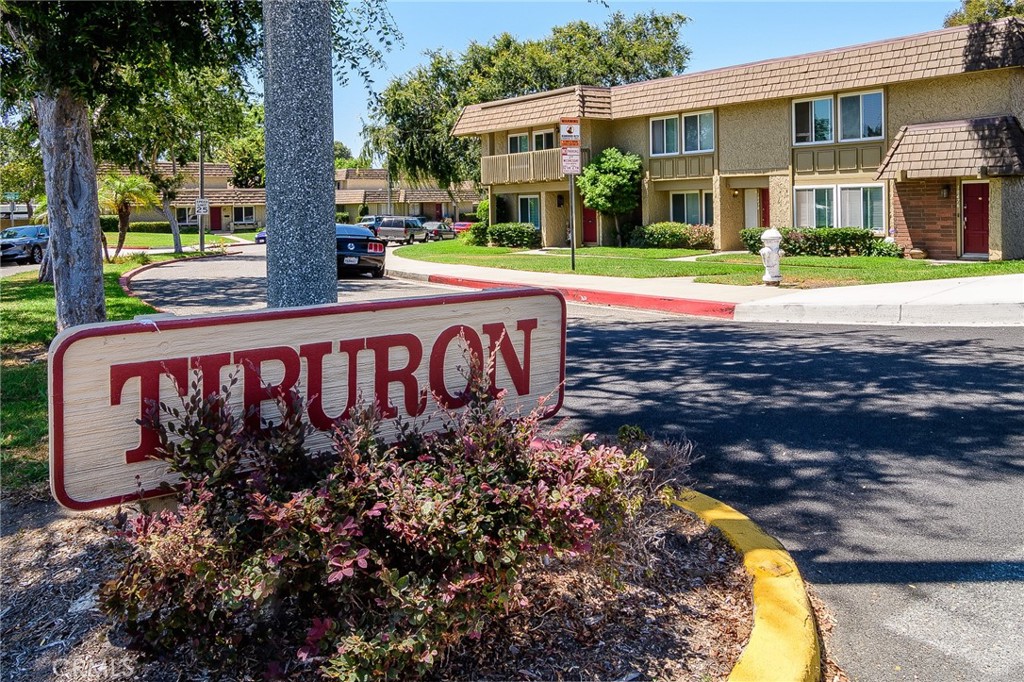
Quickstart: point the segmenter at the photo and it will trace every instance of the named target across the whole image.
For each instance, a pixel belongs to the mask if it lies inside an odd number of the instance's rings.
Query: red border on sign
[[[103,336],[158,332],[163,330],[186,329],[288,319],[305,318],[453,304],[553,296],[560,302],[562,316],[561,347],[557,400],[543,415],[549,417],[560,411],[564,398],[567,312],[565,298],[559,291],[548,289],[507,289],[411,299],[275,309],[242,313],[216,314],[195,318],[160,317],[144,321],[128,321],[121,323],[105,323],[70,329],[67,335],[58,336],[50,353],[49,393],[52,415],[50,488],[54,498],[65,508],[82,511],[166,495],[165,490],[157,489],[85,502],[72,499],[64,487],[64,397],[63,393],[64,355],[72,344],[83,339]]]

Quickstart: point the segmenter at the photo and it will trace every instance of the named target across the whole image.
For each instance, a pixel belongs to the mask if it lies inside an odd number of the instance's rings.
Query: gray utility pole
[[[263,0],[265,55],[265,122],[267,221],[267,299],[269,307],[287,307],[337,302],[337,282],[333,149],[331,14],[329,0]]]
[[[204,200],[205,196],[204,149],[204,134],[202,129],[200,129],[199,169],[199,198]],[[197,212],[197,217],[199,236],[199,248],[200,252],[205,252],[204,219],[202,214]]]

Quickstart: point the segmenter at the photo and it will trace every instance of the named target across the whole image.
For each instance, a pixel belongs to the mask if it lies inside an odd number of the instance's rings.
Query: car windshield
[[[336,236],[363,237],[374,237],[372,231],[365,227],[360,225],[340,224],[336,224]]]
[[[5,239],[13,239],[23,237],[29,237],[34,236],[37,228],[29,227],[12,227],[14,228],[9,228],[0,233],[0,238]]]

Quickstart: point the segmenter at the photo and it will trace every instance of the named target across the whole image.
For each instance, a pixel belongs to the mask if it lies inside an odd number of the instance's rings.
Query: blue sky
[[[692,19],[683,29],[682,40],[693,51],[686,72],[691,72],[873,41],[942,28],[944,16],[961,5],[958,1],[921,0],[906,2],[863,0],[856,2],[743,2],[728,0],[689,2],[609,2],[607,8],[598,3],[581,0],[562,2],[527,0],[516,2],[393,0],[388,4],[405,43],[386,56],[387,68],[374,72],[375,89],[381,90],[391,78],[404,73],[422,61],[424,50],[441,48],[460,53],[472,41],[484,43],[505,30],[520,39],[541,38],[555,26],[579,19],[600,24],[616,9],[628,15],[652,10],[683,13]],[[357,153],[361,147],[361,120],[366,118],[367,91],[356,75],[347,87],[334,86],[334,136]]]

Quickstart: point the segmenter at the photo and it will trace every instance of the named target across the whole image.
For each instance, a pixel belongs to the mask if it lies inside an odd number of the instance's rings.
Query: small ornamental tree
[[[625,154],[615,147],[609,147],[601,152],[592,162],[585,167],[577,182],[584,206],[595,210],[604,215],[614,216],[617,244],[622,247],[622,236],[619,224],[619,216],[632,211],[639,205],[643,162],[639,155],[629,153]]]
[[[155,185],[143,177],[135,175],[123,176],[116,174],[110,174],[102,179],[99,189],[99,204],[101,208],[118,216],[118,238],[114,257],[119,256],[125,241],[131,213],[136,208],[155,208],[160,201]]]

